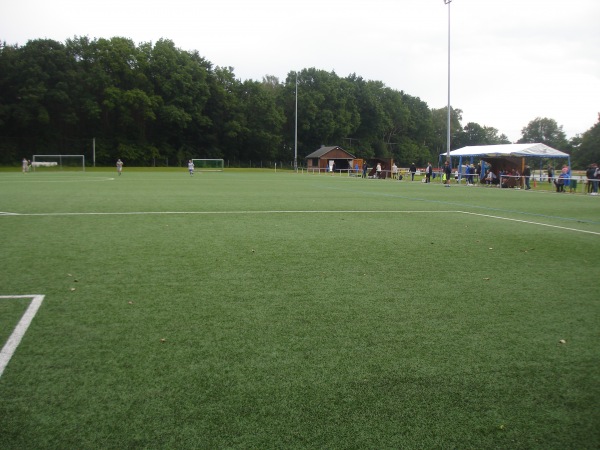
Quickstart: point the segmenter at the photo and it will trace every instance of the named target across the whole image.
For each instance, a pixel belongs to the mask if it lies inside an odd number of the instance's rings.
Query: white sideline
[[[0,299],[32,298],[31,302],[10,336],[0,352],[0,377],[1,377],[9,361],[16,350],[29,326],[31,322],[38,310],[45,296],[43,295],[16,295],[12,296],[0,296]]]

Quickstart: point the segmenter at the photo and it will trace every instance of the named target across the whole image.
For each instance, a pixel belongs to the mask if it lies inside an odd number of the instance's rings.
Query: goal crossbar
[[[32,164],[31,164],[34,171],[41,168],[54,168],[62,171],[65,168],[73,168],[85,171],[85,155],[33,155]]]
[[[196,171],[224,171],[224,159],[192,159],[193,164]]]

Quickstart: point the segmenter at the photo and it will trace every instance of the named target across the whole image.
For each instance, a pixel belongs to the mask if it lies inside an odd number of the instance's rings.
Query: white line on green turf
[[[33,179],[30,178],[17,180],[13,179],[0,180],[0,182],[7,183],[58,183],[67,183],[90,182],[98,182],[113,181],[116,179],[113,177],[101,177],[79,178],[47,179],[41,179],[37,177]]]
[[[33,298],[30,304],[0,352],[0,377],[1,377],[8,363],[21,341],[31,322],[38,310],[44,298],[44,295],[17,295],[13,296],[0,296],[1,299]]]
[[[101,212],[47,213],[4,213],[4,215],[17,216],[93,216],[98,215],[102,216],[121,215],[217,215],[272,214],[335,214],[366,213],[373,214],[377,213],[381,214],[400,213],[418,214],[423,213],[440,213],[459,212],[461,211],[446,211],[438,210],[434,211],[428,210],[270,210],[268,211],[165,211],[111,212]]]
[[[554,228],[571,231],[591,234],[600,236],[600,232],[597,232],[566,227],[530,221],[525,221],[527,220],[509,218],[498,216],[470,212],[464,211],[455,211],[458,213],[477,216],[509,221],[522,223]]]
[[[63,213],[0,213],[0,216],[9,216],[13,217],[28,216],[42,216],[46,217],[57,216],[111,216],[144,215],[245,215],[278,214],[441,214],[452,213],[465,214],[483,217],[535,225],[600,236],[600,232],[591,231],[536,222],[491,215],[458,210],[382,210],[378,211],[370,210],[270,210],[268,211],[148,211],[144,212],[140,211],[136,212],[85,212]]]

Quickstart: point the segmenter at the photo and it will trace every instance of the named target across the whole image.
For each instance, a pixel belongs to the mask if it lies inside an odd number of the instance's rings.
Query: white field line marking
[[[148,215],[250,215],[273,214],[437,214],[445,214],[456,213],[496,219],[541,226],[582,233],[590,234],[600,236],[600,232],[591,231],[537,222],[492,215],[456,210],[383,210],[379,211],[367,210],[271,210],[267,211],[174,211],[118,212],[56,213],[0,213],[0,216],[107,216]]]
[[[32,301],[18,323],[0,352],[0,377],[1,377],[9,361],[20,343],[32,320],[36,314],[44,298],[44,295],[17,295],[15,296],[0,296],[1,299],[32,298]]]
[[[595,235],[600,236],[600,232],[597,232],[555,225],[547,224],[539,222],[529,221],[504,217],[485,214],[469,212],[465,211],[455,211],[458,213],[483,217],[491,218],[499,220],[503,220],[528,224],[541,226],[576,232],[591,234]]]
[[[29,180],[24,179],[18,180],[14,179],[10,179],[0,180],[0,183],[56,183],[65,183],[88,182],[98,182],[113,181],[116,179],[113,177],[93,177],[91,178],[65,179],[27,179]]]
[[[97,215],[101,216],[124,215],[223,215],[282,214],[341,214],[358,213],[379,214],[402,213],[412,214],[460,212],[461,211],[442,211],[438,210],[434,211],[420,210],[384,210],[380,211],[364,210],[272,210],[268,211],[164,211],[132,212],[91,212],[83,213],[79,212],[75,213],[4,213],[5,215],[18,216],[84,216],[88,215],[93,216]]]

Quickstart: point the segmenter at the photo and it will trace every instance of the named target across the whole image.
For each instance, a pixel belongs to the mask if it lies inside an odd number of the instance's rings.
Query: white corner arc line
[[[10,336],[0,352],[0,378],[19,344],[42,303],[45,296],[43,295],[16,295],[14,296],[0,296],[0,299],[32,298],[31,302]]]

